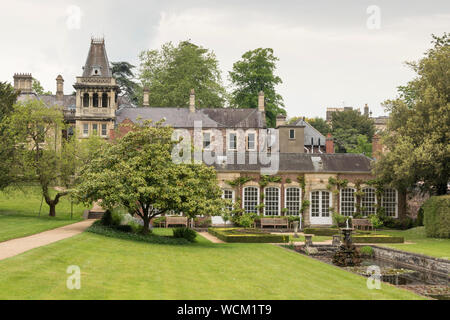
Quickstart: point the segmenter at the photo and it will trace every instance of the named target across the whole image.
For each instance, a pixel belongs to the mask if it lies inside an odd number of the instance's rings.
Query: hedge
[[[404,243],[404,238],[402,237],[391,236],[383,235],[355,235],[353,236],[352,237],[352,241],[355,243]]]
[[[424,203],[422,207],[424,211],[424,224],[427,237],[440,238],[450,238],[450,195],[446,195],[444,196],[434,196],[429,199]]]
[[[214,236],[225,242],[232,243],[285,243],[289,242],[289,235],[277,235],[266,233],[254,233],[256,234],[246,233],[234,233],[232,232],[239,229],[233,228],[209,228],[208,232]]]
[[[331,236],[340,234],[340,230],[336,228],[305,228],[304,231],[305,234],[313,234],[317,236]]]

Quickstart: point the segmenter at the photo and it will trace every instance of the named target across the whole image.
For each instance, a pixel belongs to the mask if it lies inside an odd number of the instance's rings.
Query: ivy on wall
[[[253,180],[253,178],[248,176],[240,176],[233,180],[224,181],[227,183],[227,184],[233,187],[239,187],[243,185],[248,182]]]

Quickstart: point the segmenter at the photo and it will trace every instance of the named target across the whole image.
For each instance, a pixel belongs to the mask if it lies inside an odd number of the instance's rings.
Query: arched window
[[[266,187],[264,190],[265,195],[264,198],[264,204],[265,202],[264,211],[264,215],[272,216],[275,215],[280,215],[280,189],[276,187]]]
[[[385,210],[385,214],[390,217],[397,217],[398,199],[397,189],[385,189],[382,198],[382,206]]]
[[[345,188],[341,190],[340,197],[340,210],[342,215],[347,216],[352,216],[355,211],[356,207],[355,206],[355,195],[354,197],[355,190],[351,188]]]
[[[108,104],[109,101],[107,93],[103,93],[102,96],[102,107],[105,108],[109,107]]]
[[[258,209],[256,208],[259,204],[259,189],[256,187],[245,187],[243,191],[244,193],[244,208],[245,212],[250,213],[258,213]]]
[[[83,98],[83,106],[84,108],[88,108],[89,106],[89,95],[88,93],[84,93]]]
[[[296,187],[287,187],[285,193],[285,207],[289,210],[285,213],[288,215],[294,215],[298,217],[301,206],[301,189]]]
[[[99,103],[99,97],[97,93],[94,93],[93,96],[93,107],[98,107]]]
[[[376,213],[376,196],[375,189],[373,188],[363,188],[362,190],[364,194],[361,199],[361,203],[363,215],[367,216]]]

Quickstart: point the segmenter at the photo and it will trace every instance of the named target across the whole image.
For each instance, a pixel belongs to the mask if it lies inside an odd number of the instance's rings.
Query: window
[[[397,198],[398,200],[397,194],[397,190],[393,189],[385,189],[382,199],[382,206],[384,207],[386,215],[392,217],[397,217]]]
[[[209,132],[205,132],[204,134],[203,132],[203,148],[205,149],[209,149],[211,144],[211,134]]]
[[[301,193],[300,188],[292,187],[290,187],[286,189],[285,194],[285,206],[288,210],[286,214],[291,215],[298,216],[299,214],[300,209],[301,205]]]
[[[255,133],[249,133],[247,137],[247,149],[250,150],[255,150]]]
[[[327,191],[314,191],[312,192],[311,193],[311,217],[329,217],[330,215],[330,193]]]
[[[365,188],[361,190],[365,193],[364,194],[361,199],[361,203],[363,215],[367,216],[376,213],[376,206],[375,208],[376,200],[375,189],[373,188]]]
[[[232,201],[230,202],[233,203],[234,203],[234,192],[233,190],[225,189],[223,191],[223,199]],[[233,210],[233,206],[231,204],[226,206],[226,210],[231,211]]]
[[[235,133],[230,133],[229,136],[229,149],[232,150],[236,150],[237,148],[237,134]]]
[[[107,124],[102,124],[101,127],[101,135],[103,136],[107,136]]]
[[[88,108],[89,106],[89,94],[85,93],[83,96],[83,106],[84,108]]]
[[[92,131],[94,135],[98,135],[99,131],[98,133],[98,124],[92,124]]]
[[[256,187],[245,187],[244,190],[244,208],[245,212],[250,213],[258,213],[258,209],[255,207],[259,205],[259,189]]]
[[[341,195],[340,204],[340,210],[342,215],[347,216],[352,216],[355,211],[355,198],[354,194],[355,190],[351,188],[345,188],[341,190],[340,197]]]
[[[107,93],[103,93],[102,96],[102,106],[103,108],[107,108],[108,107],[108,103],[109,101]]]
[[[276,187],[268,187],[264,189],[265,193],[264,201],[265,199],[264,215],[268,215],[270,216],[275,215],[279,215],[280,213],[280,189]]]
[[[99,105],[99,97],[97,93],[94,93],[93,96],[93,107],[98,107]]]
[[[89,125],[88,123],[84,123],[83,126],[83,136],[88,136],[89,134]]]
[[[290,129],[289,132],[289,139],[295,139],[295,130],[294,129]]]

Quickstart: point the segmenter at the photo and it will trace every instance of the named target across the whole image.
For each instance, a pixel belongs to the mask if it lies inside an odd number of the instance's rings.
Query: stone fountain
[[[346,227],[341,229],[342,233],[344,237],[343,242],[340,246],[335,253],[333,257],[333,264],[343,267],[352,266],[358,266],[361,262],[361,258],[359,252],[356,247],[352,242],[351,235],[354,229],[349,227],[348,218],[346,222]]]

